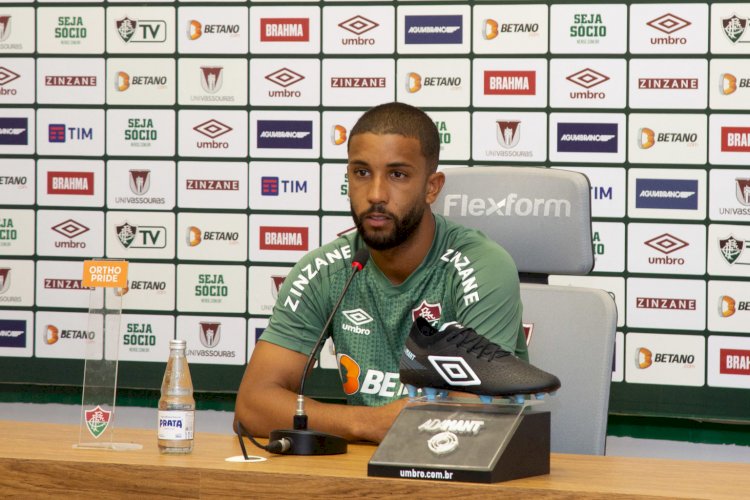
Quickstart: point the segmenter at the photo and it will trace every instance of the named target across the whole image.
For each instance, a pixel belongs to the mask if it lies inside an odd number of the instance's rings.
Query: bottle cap
[[[186,340],[182,339],[173,339],[171,340],[170,341],[170,349],[185,349],[186,347]]]

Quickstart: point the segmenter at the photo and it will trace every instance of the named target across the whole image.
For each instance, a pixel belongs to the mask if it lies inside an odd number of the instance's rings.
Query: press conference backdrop
[[[364,108],[395,99],[425,108],[441,131],[441,166],[478,168],[499,164],[583,171],[591,180],[596,266],[590,277],[551,276],[551,283],[604,288],[616,298],[620,328],[613,368],[612,412],[744,420],[750,377],[750,166],[750,3],[390,2],[209,2],[50,2],[3,2],[0,11],[0,367],[1,381],[47,385],[81,384],[84,339],[93,338],[107,359],[119,353],[121,387],[158,388],[171,337],[186,339],[196,390],[234,392],[258,336],[266,325],[280,285],[293,265],[303,254],[350,229],[345,168],[347,134]],[[90,291],[80,287],[83,258],[124,258],[131,262],[128,290]],[[124,293],[121,342],[87,325],[87,308],[113,304],[114,293]],[[362,391],[394,391],[382,373],[363,374]],[[526,210],[499,186],[497,203]],[[321,365],[335,375],[336,358],[327,350]]]

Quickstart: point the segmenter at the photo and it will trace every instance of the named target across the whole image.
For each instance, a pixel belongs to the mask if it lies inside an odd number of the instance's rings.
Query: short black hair
[[[423,111],[413,106],[398,102],[390,102],[373,107],[364,113],[355,124],[349,135],[349,142],[356,135],[370,132],[378,135],[395,134],[410,138],[414,138],[419,141],[422,154],[427,161],[431,173],[436,172],[439,160],[440,144],[439,132],[432,119]]]

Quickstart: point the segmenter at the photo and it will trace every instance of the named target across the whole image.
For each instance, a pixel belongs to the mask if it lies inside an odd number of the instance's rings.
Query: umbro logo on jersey
[[[440,376],[449,384],[455,386],[469,386],[480,385],[481,381],[477,375],[463,358],[455,356],[435,356],[431,355],[427,358]]]
[[[342,324],[342,329],[354,333],[362,335],[369,335],[372,330],[360,327],[373,321],[373,319],[367,312],[360,308],[352,310],[344,311],[341,313],[352,325],[345,323]]]

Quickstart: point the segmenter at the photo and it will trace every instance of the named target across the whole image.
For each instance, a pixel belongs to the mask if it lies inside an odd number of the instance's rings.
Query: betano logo
[[[445,196],[443,214],[447,216],[451,216],[452,209],[458,209],[458,213],[462,216],[489,216],[493,214],[500,216],[513,216],[524,217],[528,216],[541,217],[570,217],[571,211],[571,204],[569,200],[561,199],[524,198],[515,193],[511,193],[498,201],[492,198],[471,198],[464,194],[449,194]]]
[[[340,145],[344,144],[347,140],[347,129],[341,125],[337,124],[332,127],[331,134],[331,140],[334,145]]]
[[[189,40],[196,40],[202,36],[202,25],[199,21],[195,20],[189,20],[187,28],[187,35]]]
[[[496,38],[499,34],[499,25],[497,21],[493,19],[485,19],[483,23],[482,35],[485,40],[492,40]]]
[[[204,34],[209,35],[228,35],[233,37],[238,35],[240,31],[240,24],[203,24],[199,21],[195,20],[188,21],[187,30],[187,35],[189,40],[196,40],[202,37]]]
[[[646,347],[638,347],[635,352],[635,363],[637,368],[644,369],[651,367],[655,363],[670,365],[682,365],[686,368],[694,368],[695,359],[695,355],[691,354],[663,353],[654,353]]]
[[[644,127],[639,129],[637,136],[638,146],[641,149],[649,149],[658,143],[681,143],[691,147],[696,144],[698,140],[698,133],[661,132],[657,133],[651,128]]]
[[[646,369],[652,365],[652,353],[649,349],[642,347],[636,349],[636,357],[635,361],[636,363],[636,367],[640,369]]]
[[[735,299],[730,296],[726,295],[719,296],[719,313],[721,316],[726,318],[734,315],[736,311],[736,303]]]
[[[406,88],[409,93],[414,93],[419,91],[422,87],[422,76],[415,72],[411,72],[407,74],[406,83]]]
[[[128,73],[123,71],[119,71],[116,75],[115,82],[115,87],[117,91],[122,92],[128,90],[130,86],[130,77]]]
[[[200,244],[202,240],[202,235],[201,231],[198,227],[192,226],[188,226],[186,233],[186,238],[188,246],[194,247]]]
[[[46,344],[51,345],[56,343],[59,339],[59,330],[56,326],[52,325],[46,325],[45,329],[44,340]]]
[[[338,352],[337,357],[340,375],[344,392],[348,395],[352,395],[358,392],[360,387],[359,377],[361,373],[361,369],[358,363],[351,357],[345,354],[339,353]]]

